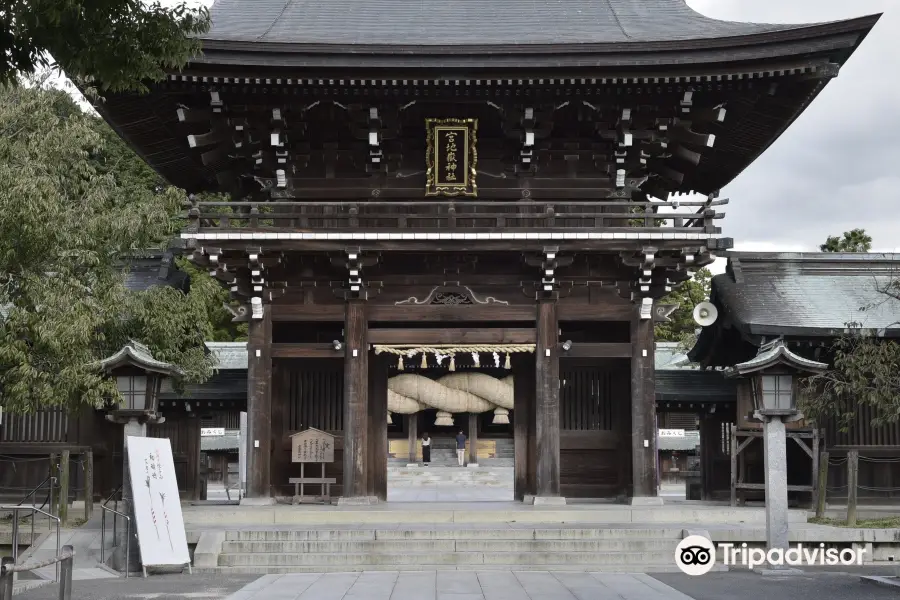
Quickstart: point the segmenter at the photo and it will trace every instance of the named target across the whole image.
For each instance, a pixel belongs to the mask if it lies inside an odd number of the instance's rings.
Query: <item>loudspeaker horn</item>
[[[716,321],[718,314],[716,307],[711,302],[701,302],[695,306],[693,313],[693,317],[696,323],[702,327],[706,327],[712,325]]]

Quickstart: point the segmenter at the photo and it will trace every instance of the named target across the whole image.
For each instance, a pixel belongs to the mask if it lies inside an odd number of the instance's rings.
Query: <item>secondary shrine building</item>
[[[520,0],[448,1],[437,3],[347,0],[309,3],[218,0],[202,55],[143,94],[111,95],[100,108],[106,119],[154,169],[192,195],[182,238],[186,253],[243,301],[250,329],[248,392],[248,498],[264,499],[289,493],[300,466],[291,462],[291,434],[312,427],[335,434],[335,459],[325,471],[338,482],[332,491],[347,498],[385,498],[389,439],[412,440],[426,430],[438,439],[464,429],[471,440],[513,439],[516,497],[655,497],[658,489],[653,324],[669,310],[653,303],[733,243],[721,235],[722,189],[777,139],[840,69],[877,20],[877,16],[817,25],[761,25],[716,21],[693,12],[682,0],[567,0],[554,4]]]

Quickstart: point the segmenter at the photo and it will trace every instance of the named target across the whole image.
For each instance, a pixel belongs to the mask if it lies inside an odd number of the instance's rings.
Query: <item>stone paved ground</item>
[[[457,572],[442,571],[438,572],[369,572],[357,574],[298,574],[265,576],[227,599],[230,600],[588,600],[691,600],[689,597],[647,575],[601,574],[530,571],[516,572],[503,571]]]
[[[170,575],[139,578],[77,582],[73,587],[73,600],[321,600],[520,600],[887,600],[900,598],[900,592],[861,583],[858,574],[889,574],[896,569],[889,567],[861,567],[845,573],[812,568],[801,576],[773,579],[746,572],[713,573],[698,578],[677,574],[648,576],[574,573],[510,572],[506,571],[418,573],[411,572],[274,576]],[[52,584],[16,596],[16,600],[57,600],[57,589]]]

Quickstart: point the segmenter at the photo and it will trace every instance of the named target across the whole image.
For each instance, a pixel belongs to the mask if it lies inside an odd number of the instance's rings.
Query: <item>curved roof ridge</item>
[[[683,0],[327,0],[216,0],[211,9],[212,27],[201,39],[220,41],[359,46],[421,46],[566,45],[703,40],[738,37],[817,27],[830,23],[782,24],[749,23],[714,19],[696,11]]]

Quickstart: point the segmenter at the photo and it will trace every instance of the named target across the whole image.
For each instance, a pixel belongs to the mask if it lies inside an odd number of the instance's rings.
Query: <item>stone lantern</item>
[[[757,356],[730,369],[728,375],[748,379],[750,383],[754,405],[753,418],[763,422],[766,515],[767,521],[767,544],[769,549],[787,550],[789,546],[788,527],[788,507],[785,423],[801,420],[803,416],[797,408],[800,378],[825,371],[828,365],[801,357],[789,350],[781,338],[760,347]]]
[[[127,442],[128,437],[146,437],[147,425],[165,422],[158,412],[159,393],[162,381],[165,377],[177,377],[182,374],[174,365],[156,360],[146,346],[131,340],[122,349],[99,363],[99,368],[108,376],[115,379],[121,399],[111,404],[106,419],[123,426],[123,476],[122,496],[125,514],[132,516],[131,537],[126,541],[126,527],[120,527],[121,537],[116,542],[117,548],[113,556],[114,565],[120,570],[139,570],[139,553],[137,548],[131,497]],[[124,565],[125,543],[131,544],[130,565]]]

